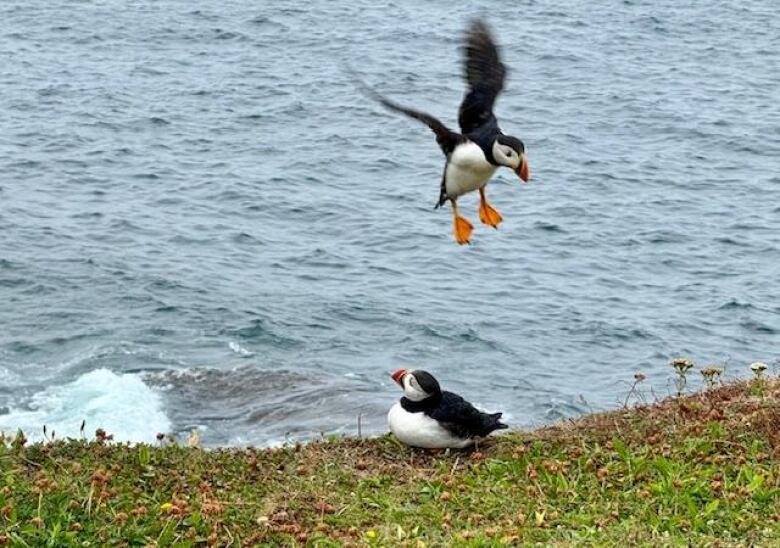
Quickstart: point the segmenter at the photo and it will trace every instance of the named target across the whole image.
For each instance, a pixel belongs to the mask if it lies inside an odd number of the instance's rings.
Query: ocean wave
[[[5,414],[0,415],[0,431],[11,432],[22,429],[30,440],[43,440],[43,425],[50,432],[55,431],[58,437],[79,437],[82,420],[86,422],[86,434],[92,434],[96,428],[102,428],[117,441],[140,442],[154,442],[157,433],[170,431],[171,423],[163,409],[163,401],[161,395],[145,384],[137,374],[118,374],[106,369],[97,369],[84,374],[70,383],[55,385],[35,393],[29,401],[10,407]]]

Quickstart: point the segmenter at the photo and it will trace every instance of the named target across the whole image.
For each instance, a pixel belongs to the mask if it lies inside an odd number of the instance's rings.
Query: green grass
[[[515,432],[493,439],[478,451],[443,454],[408,449],[389,436],[369,440],[343,439],[269,450],[131,446],[101,440],[74,440],[28,445],[20,438],[0,442],[0,543],[15,546],[138,546],[257,545],[484,546],[537,543],[545,545],[778,545],[780,539],[780,382],[770,379],[760,382],[731,384],[692,396],[670,399],[655,405],[598,414],[532,432]]]

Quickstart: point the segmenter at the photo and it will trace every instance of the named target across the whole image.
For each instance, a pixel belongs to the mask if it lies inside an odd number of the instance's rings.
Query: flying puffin
[[[399,369],[392,374],[392,379],[403,388],[404,396],[391,409],[388,414],[388,424],[390,429],[399,440],[410,446],[425,448],[463,448],[471,445],[479,438],[485,437],[495,430],[509,428],[499,421],[503,413],[488,414],[480,411],[460,396],[451,392],[441,390],[438,381],[429,373],[422,370],[413,370]]]
[[[471,23],[466,35],[465,58],[465,77],[468,89],[460,106],[458,121],[462,133],[452,131],[436,118],[428,114],[397,104],[360,82],[362,88],[387,108],[405,114],[426,124],[434,133],[438,144],[446,157],[439,195],[435,208],[439,208],[449,200],[452,205],[455,239],[460,244],[469,243],[473,227],[469,220],[459,215],[456,200],[462,195],[478,189],[480,193],[479,217],[482,223],[496,228],[502,220],[500,213],[487,202],[485,187],[499,166],[509,167],[526,183],[530,177],[530,169],[523,142],[518,138],[503,134],[493,111],[494,104],[504,85],[506,69],[500,58],[498,49],[486,24],[478,19]]]

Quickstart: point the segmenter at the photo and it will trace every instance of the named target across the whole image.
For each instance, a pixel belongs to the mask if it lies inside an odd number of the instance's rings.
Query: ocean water
[[[491,410],[504,410],[511,425],[524,428],[621,404],[636,371],[646,373],[646,398],[670,393],[668,358],[685,354],[700,363],[727,363],[727,376],[747,375],[747,362],[780,358],[780,20],[774,0],[714,1],[629,0],[600,5],[589,2],[369,2],[365,0],[290,2],[4,0],[0,5],[0,430],[23,428],[35,438],[44,424],[65,436],[102,426],[121,440],[150,440],[160,431],[183,435],[197,427],[206,445],[261,445],[331,433],[383,432],[386,411],[399,395],[388,374],[398,366],[426,368],[446,387]],[[463,90],[459,49],[463,28],[471,16],[484,15],[493,26],[510,73],[496,109],[504,130],[526,141],[533,181],[523,186],[509,170],[499,171],[487,192],[506,220],[497,231],[478,225],[471,247],[453,243],[449,210],[434,211],[443,160],[427,127],[385,111],[359,93],[342,67],[347,63],[387,96],[435,115],[454,128]],[[460,202],[477,226],[476,196]]]

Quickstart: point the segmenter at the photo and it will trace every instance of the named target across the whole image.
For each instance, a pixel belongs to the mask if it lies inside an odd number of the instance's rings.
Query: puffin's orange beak
[[[521,161],[520,165],[516,171],[520,179],[524,181],[524,182],[528,182],[530,178],[530,169],[528,160],[526,155],[524,153],[521,157]]]
[[[399,369],[394,372],[391,376],[392,379],[397,383],[403,387],[402,380],[407,371],[406,369]]]

